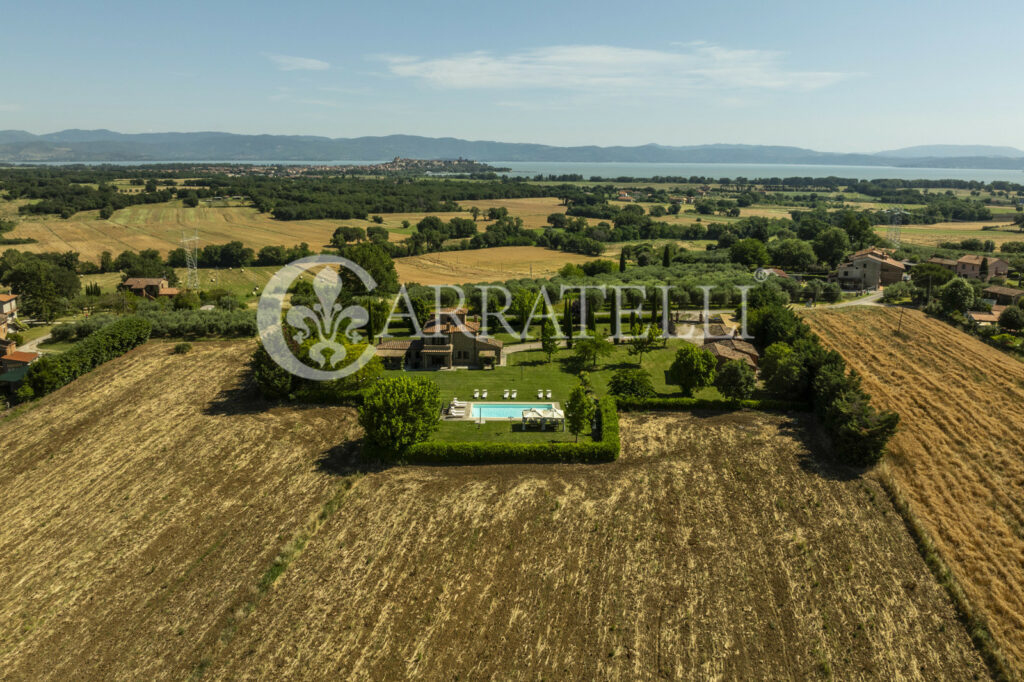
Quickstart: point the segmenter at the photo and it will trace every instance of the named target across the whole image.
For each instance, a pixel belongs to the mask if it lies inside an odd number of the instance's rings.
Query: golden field
[[[818,310],[805,315],[806,321],[862,375],[864,385],[878,406],[898,411],[902,422],[880,474],[889,476],[924,525],[975,609],[983,615],[993,636],[1017,674],[1024,670],[1024,430],[1024,364],[940,321],[913,310],[904,310],[901,334],[896,334],[900,310],[879,308],[850,308],[843,310]]]
[[[1,529],[0,666],[11,679],[247,679],[544,678],[889,679],[984,678],[988,675],[944,593],[933,579],[878,483],[823,464],[814,420],[757,413],[622,416],[623,456],[615,463],[352,469],[350,455],[359,432],[351,409],[267,405],[245,388],[245,362],[253,342],[197,343],[190,355],[172,355],[168,344],[151,343],[109,363],[24,410],[0,418]]]
[[[535,246],[509,246],[482,249],[430,253],[422,255],[395,259],[395,265],[401,282],[427,285],[501,281],[526,277],[547,277],[553,275],[566,263],[583,263],[595,260],[595,257],[557,251]]]

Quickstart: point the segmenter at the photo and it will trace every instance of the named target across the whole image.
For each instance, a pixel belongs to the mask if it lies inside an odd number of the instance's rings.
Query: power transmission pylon
[[[181,244],[185,252],[187,272],[186,279],[186,288],[192,290],[197,290],[199,287],[199,280],[197,264],[198,235],[197,230],[193,237],[186,237],[184,231],[182,234]]]
[[[887,210],[890,216],[890,224],[887,231],[887,240],[891,242],[895,247],[899,247],[901,242],[901,228],[904,212],[902,208],[896,207]]]

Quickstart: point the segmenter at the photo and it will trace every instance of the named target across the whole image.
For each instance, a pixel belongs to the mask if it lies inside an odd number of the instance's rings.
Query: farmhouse
[[[501,364],[502,342],[489,336],[481,335],[479,323],[466,320],[467,310],[460,308],[440,310],[439,319],[430,320],[423,328],[424,339],[393,339],[383,341],[377,345],[376,355],[381,358],[386,367],[393,369],[431,369],[452,368],[456,366],[496,366]]]
[[[938,257],[932,257],[926,262],[933,264],[938,265],[954,273],[957,271],[957,261]]]
[[[0,312],[0,341],[6,340],[9,332],[9,319],[8,315]],[[1,356],[5,353],[0,353]]]
[[[983,256],[969,254],[963,256],[956,261],[956,274],[961,277],[973,279],[983,279],[987,281],[993,277],[1006,277],[1009,270],[1008,263],[998,258],[990,258]],[[983,264],[986,266],[987,272],[983,278],[981,273]]]
[[[903,280],[906,269],[906,264],[896,260],[887,252],[876,247],[872,247],[854,253],[848,262],[838,265],[837,276],[840,285],[847,288],[876,289],[880,286],[897,283]]]
[[[1013,305],[1019,302],[1024,296],[1024,290],[1016,289],[1008,287],[995,285],[984,288],[983,292],[987,298],[994,299],[998,304],[1005,305]]]
[[[18,296],[14,294],[0,294],[0,315],[5,315],[12,319],[17,317],[17,306]]]
[[[128,278],[119,285],[119,289],[128,291],[142,298],[155,299],[159,297],[174,297],[180,293],[179,289],[170,287],[167,278]]]

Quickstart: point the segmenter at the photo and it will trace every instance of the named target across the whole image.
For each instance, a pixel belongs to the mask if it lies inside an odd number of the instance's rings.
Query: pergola
[[[524,429],[529,426],[535,425],[539,425],[541,430],[545,430],[546,425],[550,423],[556,426],[561,424],[564,431],[565,419],[564,412],[557,408],[545,409],[530,408],[522,411],[522,422]]]

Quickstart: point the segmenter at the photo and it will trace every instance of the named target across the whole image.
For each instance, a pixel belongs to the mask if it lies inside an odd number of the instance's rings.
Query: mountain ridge
[[[743,163],[958,168],[1024,169],[1024,152],[1013,148],[970,145],[929,145],[875,153],[846,153],[824,152],[793,146],[716,143],[699,145],[673,146],[657,144],[604,146],[590,145],[563,147],[533,143],[514,143],[444,137],[436,138],[402,134],[341,138],[307,135],[249,135],[211,131],[142,133],[121,133],[105,129],[90,130],[70,129],[39,135],[19,130],[0,130],[0,162],[15,163],[50,162],[116,163],[121,162],[228,162],[277,161],[303,162],[382,161],[398,156],[412,158],[468,158],[483,162],[622,162],[645,163]]]

